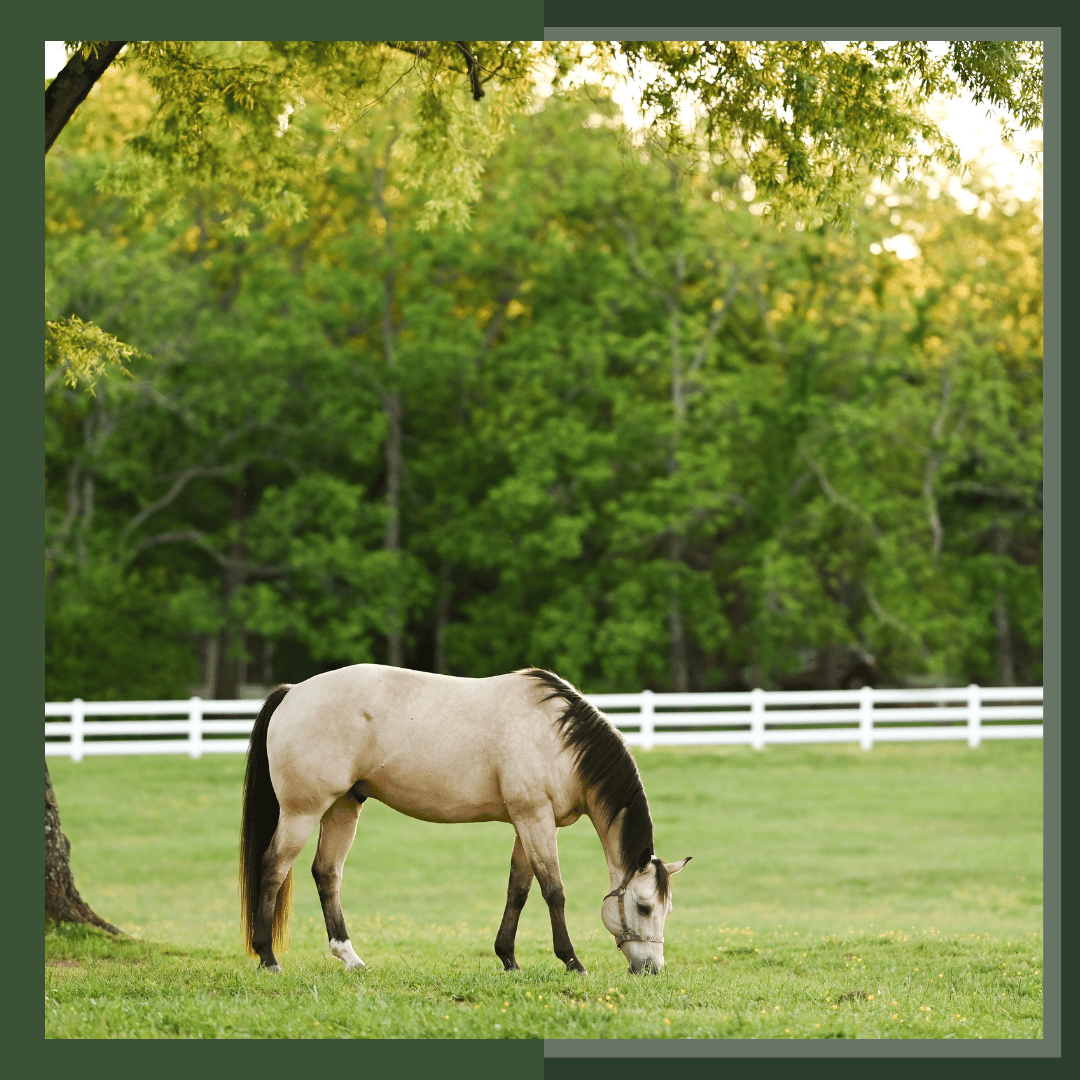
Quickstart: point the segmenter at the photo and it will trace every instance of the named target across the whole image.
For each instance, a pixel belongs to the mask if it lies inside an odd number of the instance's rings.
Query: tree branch
[[[479,68],[475,58],[464,42],[460,41],[453,42],[466,58],[468,73],[474,101],[479,101],[485,94],[480,82]]]
[[[922,491],[927,508],[927,512],[932,538],[932,556],[935,564],[939,558],[943,543],[944,531],[934,490],[934,479],[944,457],[943,453],[933,453],[927,454]]]
[[[77,108],[85,99],[93,86],[127,43],[126,41],[109,41],[101,44],[92,55],[84,59],[80,50],[72,56],[46,89],[45,94],[45,153],[49,150]]]
[[[870,528],[875,540],[881,540],[881,533],[872,517],[857,504],[835,490],[829,481],[822,468],[810,455],[805,449],[800,449],[797,454],[811,469],[817,478],[823,491],[831,501],[853,513]]]
[[[656,279],[645,267],[641,259],[636,232],[628,221],[619,214],[613,214],[613,220],[625,240],[632,267],[644,281],[653,287],[669,307],[673,302],[673,297]]]
[[[709,345],[718,331],[730,308],[732,300],[739,284],[739,278],[736,273],[720,307],[715,310],[707,328],[699,349],[689,367],[688,373],[694,373],[699,370],[704,360]]]
[[[121,531],[120,540],[124,540],[150,516],[172,503],[188,483],[195,478],[219,476],[227,475],[245,467],[243,462],[225,466],[211,467],[193,467],[186,470],[179,475],[167,493],[158,500],[135,515]]]
[[[864,592],[871,608],[877,618],[881,621],[895,628],[916,642],[924,657],[927,653],[921,637],[909,626],[896,617],[886,612],[881,606],[868,582],[863,583]]]
[[[229,560],[210,545],[204,534],[200,530],[191,529],[179,531],[168,531],[145,539],[138,544],[131,557],[132,562],[144,551],[154,546],[168,543],[189,541],[195,544],[204,550],[222,566],[226,566]]]
[[[282,564],[261,565],[223,555],[214,548],[200,530],[192,529],[186,530],[165,532],[143,540],[136,548],[132,556],[132,560],[151,547],[168,543],[183,542],[191,542],[203,549],[222,567],[239,570],[242,576],[273,577],[286,573],[287,567]]]
[[[992,498],[1019,502],[1026,507],[1041,507],[1041,499],[1038,493],[1031,494],[1020,490],[994,487],[974,481],[956,481],[945,486],[945,491],[956,492],[967,492]]]
[[[384,44],[397,51],[401,51],[422,59],[426,59],[431,55],[429,49],[408,46],[400,42],[388,41]]]
[[[148,380],[137,380],[134,385],[143,392],[156,404],[175,415],[185,423],[194,426],[195,418],[191,410],[170,398]]]

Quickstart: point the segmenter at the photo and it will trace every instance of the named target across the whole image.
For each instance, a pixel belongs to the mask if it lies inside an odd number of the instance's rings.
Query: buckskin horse
[[[267,697],[253,726],[246,769],[240,851],[240,892],[246,943],[265,970],[281,971],[273,950],[287,943],[293,863],[318,824],[320,833],[312,871],[321,901],[331,953],[353,971],[365,966],[352,947],[339,900],[342,875],[363,803],[370,797],[410,817],[438,823],[511,822],[515,833],[506,903],[494,950],[507,971],[519,969],[514,949],[518,920],[535,876],[550,913],[554,952],[570,971],[586,972],[567,933],[565,897],[558,861],[556,830],[587,815],[599,835],[609,871],[610,890],[602,901],[601,918],[634,972],[657,972],[663,967],[663,929],[672,905],[670,879],[690,858],[667,864],[655,856],[652,818],[637,766],[620,732],[571,685],[549,671],[531,668],[491,678],[469,679],[363,663],[326,672],[298,684],[277,686]]]

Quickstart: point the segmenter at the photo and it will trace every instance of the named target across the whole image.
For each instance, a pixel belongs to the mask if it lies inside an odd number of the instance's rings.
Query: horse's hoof
[[[346,964],[345,970],[348,972],[353,971],[361,971],[366,969],[366,965],[362,960],[358,960],[356,963]]]
[[[576,959],[571,961],[566,965],[568,972],[575,972],[582,975],[587,975],[587,969]]]
[[[271,965],[260,964],[258,970],[267,972],[273,974],[277,974],[281,972],[281,968],[279,964],[275,963]]]

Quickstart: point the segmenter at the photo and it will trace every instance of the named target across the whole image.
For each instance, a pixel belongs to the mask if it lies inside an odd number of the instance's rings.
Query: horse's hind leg
[[[283,808],[280,813],[277,829],[263,857],[259,903],[252,938],[252,947],[260,959],[260,966],[274,972],[281,970],[273,952],[274,925],[279,893],[294,863],[310,836],[318,819],[318,815],[302,815],[288,812]],[[282,916],[287,920],[287,909]]]
[[[322,818],[319,843],[312,870],[321,901],[331,952],[345,964],[346,970],[356,970],[365,966],[353,949],[345,923],[340,903],[340,888],[344,863],[354,840],[361,804],[349,793],[336,800]]]
[[[521,844],[536,877],[549,910],[555,955],[566,964],[567,970],[586,973],[586,969],[577,957],[567,929],[565,917],[565,895],[558,862],[556,827],[552,810],[549,806],[541,811],[533,810],[520,817],[511,816]]]
[[[520,970],[515,957],[515,942],[520,913],[526,901],[534,875],[520,838],[515,836],[505,910],[495,943],[495,952],[503,964],[505,970]]]

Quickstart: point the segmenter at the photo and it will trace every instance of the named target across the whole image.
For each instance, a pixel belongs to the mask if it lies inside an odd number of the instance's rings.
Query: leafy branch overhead
[[[852,202],[866,172],[888,179],[904,179],[941,163],[958,172],[964,165],[959,151],[924,111],[932,95],[954,96],[967,89],[978,103],[987,100],[1029,130],[1041,123],[1042,45],[1038,42],[948,42],[945,52],[934,52],[928,42],[902,41],[882,49],[873,42],[851,42],[841,51],[817,41],[704,43],[624,42],[617,44],[632,71],[657,71],[642,87],[641,106],[670,145],[686,141],[678,122],[681,109],[696,116],[699,137],[711,151],[721,153],[749,175],[768,211],[781,217],[791,214],[850,227]]]
[[[923,112],[930,96],[968,91],[1029,131],[1041,122],[1042,42],[956,41],[941,50],[924,41],[850,42],[840,49],[819,41],[666,41],[528,42],[517,41],[139,42],[66,42],[73,57],[47,90],[46,147],[113,56],[142,72],[154,101],[151,119],[128,137],[129,152],[113,169],[108,183],[141,206],[157,191],[186,191],[226,177],[251,208],[235,210],[229,224],[241,236],[252,226],[252,207],[289,222],[300,221],[308,210],[300,194],[305,176],[330,166],[332,155],[316,153],[304,133],[306,116],[319,116],[346,149],[365,139],[381,105],[405,103],[399,149],[407,163],[407,183],[427,193],[417,224],[426,229],[442,218],[457,227],[467,226],[484,162],[511,125],[540,96],[584,80],[610,80],[628,72],[651,135],[668,151],[692,145],[729,159],[751,178],[774,213],[792,212],[847,224],[859,179],[865,172],[888,177],[940,161],[956,169],[962,163],[955,147]]]
[[[75,316],[46,322],[46,371],[52,371],[46,388],[60,378],[69,388],[85,383],[90,393],[94,393],[97,379],[116,369],[130,377],[126,363],[138,356],[139,352],[98,327]]]
[[[549,46],[528,42],[211,42],[130,42],[119,62],[138,68],[155,103],[149,123],[129,136],[129,155],[113,170],[108,182],[116,190],[144,206],[156,191],[173,191],[177,194],[227,178],[244,201],[287,222],[301,221],[307,209],[297,193],[310,171],[325,169],[329,160],[313,154],[304,134],[305,117],[316,113],[346,147],[366,137],[373,109],[408,98],[408,115],[402,124],[402,150],[412,159],[412,183],[429,191],[428,208],[420,223],[424,227],[443,217],[459,227],[467,222],[468,208],[478,195],[477,177],[511,114],[526,108],[533,90],[533,76]],[[76,52],[67,67],[83,65],[82,54],[106,43],[66,42]],[[253,221],[249,211],[239,210],[229,224],[237,235],[244,235]],[[498,94],[485,95],[485,86],[495,82]],[[67,78],[68,67],[56,79]]]

